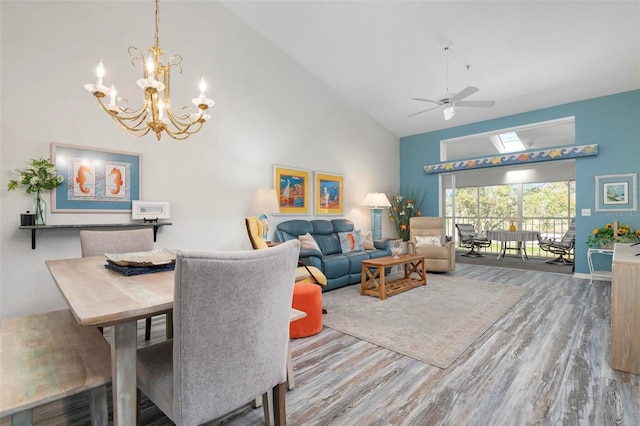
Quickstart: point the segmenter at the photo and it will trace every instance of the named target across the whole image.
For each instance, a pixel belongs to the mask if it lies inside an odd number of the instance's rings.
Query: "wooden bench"
[[[12,425],[32,425],[32,409],[43,404],[88,390],[90,391],[91,420],[93,425],[108,425],[107,385],[111,380],[110,346],[96,327],[81,327],[68,309],[41,314],[4,319],[0,331],[0,418],[12,415]]]

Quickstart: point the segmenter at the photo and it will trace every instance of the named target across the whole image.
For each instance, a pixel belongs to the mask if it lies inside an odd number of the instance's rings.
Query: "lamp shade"
[[[384,193],[373,192],[375,193],[368,193],[365,197],[361,204],[363,206],[374,208],[383,208],[390,207],[391,205],[388,199]]]
[[[257,214],[260,213],[274,213],[278,212],[279,208],[278,196],[275,189],[262,188],[255,191],[252,208],[252,212]]]

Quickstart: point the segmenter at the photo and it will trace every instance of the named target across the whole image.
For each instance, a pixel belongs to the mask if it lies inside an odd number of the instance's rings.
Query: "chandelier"
[[[191,101],[197,108],[196,113],[188,106],[183,106],[179,112],[174,112],[171,107],[170,94],[170,75],[171,67],[176,67],[182,74],[182,57],[178,55],[171,55],[165,66],[160,60],[164,52],[159,45],[159,11],[158,0],[155,0],[155,28],[154,45],[148,49],[150,53],[146,59],[143,53],[135,47],[129,47],[128,51],[132,59],[132,64],[135,68],[137,61],[142,64],[143,78],[137,80],[137,84],[143,91],[143,101],[141,106],[135,110],[122,104],[126,104],[127,100],[123,98],[115,98],[117,93],[114,86],[108,87],[103,84],[105,70],[101,60],[96,70],[97,78],[96,84],[85,84],[84,88],[95,96],[100,107],[111,116],[115,123],[122,127],[130,134],[137,137],[143,136],[153,129],[159,141],[164,130],[172,139],[183,140],[201,129],[203,125],[211,116],[205,113],[208,108],[214,105],[214,101],[204,95],[207,86],[203,78],[200,83],[200,95]],[[105,104],[105,98],[109,94],[109,102]]]

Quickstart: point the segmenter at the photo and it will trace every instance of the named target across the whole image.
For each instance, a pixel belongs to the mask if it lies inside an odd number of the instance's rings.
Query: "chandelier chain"
[[[154,47],[157,51],[159,48],[159,0],[155,0],[155,26],[154,43]]]

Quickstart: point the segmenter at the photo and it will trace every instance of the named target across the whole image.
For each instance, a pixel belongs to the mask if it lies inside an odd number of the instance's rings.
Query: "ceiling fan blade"
[[[417,101],[434,103],[442,106],[443,102],[435,100],[433,100],[425,98],[412,98],[412,100],[416,100]]]
[[[411,117],[426,112],[436,109],[437,109],[441,106],[437,106],[424,110],[408,115],[407,117]]]
[[[450,98],[450,102],[456,102],[469,96],[470,96],[478,91],[479,89],[475,87],[471,86],[467,87]]]
[[[456,102],[455,106],[468,107],[490,107],[494,106],[495,102],[496,101],[490,100],[474,100],[470,101],[460,101]]]

